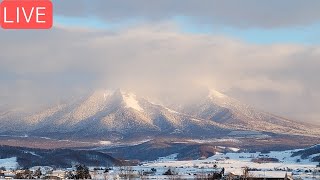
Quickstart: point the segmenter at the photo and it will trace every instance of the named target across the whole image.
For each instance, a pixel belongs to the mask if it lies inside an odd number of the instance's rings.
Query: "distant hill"
[[[314,161],[316,162],[320,162],[320,144],[316,145],[315,145],[309,148],[304,149],[296,152],[294,152],[292,156],[301,156],[301,158],[305,159],[310,158]]]
[[[104,153],[99,152],[90,150],[91,151],[82,150],[60,149],[48,150],[27,148],[4,146],[0,146],[0,159],[15,157],[17,158],[17,162],[21,168],[29,168],[35,166],[47,166],[63,168],[67,168],[77,164],[84,164],[88,166],[105,166],[107,167],[112,165],[116,165],[120,163],[120,161]]]

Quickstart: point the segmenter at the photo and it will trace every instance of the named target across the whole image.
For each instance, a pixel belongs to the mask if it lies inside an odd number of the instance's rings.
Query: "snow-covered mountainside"
[[[319,136],[320,130],[304,124],[295,122],[266,113],[258,111],[253,108],[216,91],[210,91],[209,95],[200,100],[196,104],[179,105],[180,108],[169,108],[165,106],[152,103],[145,99],[137,96],[131,92],[127,92],[119,89],[115,91],[97,90],[87,96],[62,104],[57,105],[40,112],[30,115],[14,112],[16,111],[4,111],[0,112],[0,134],[12,134],[29,135],[64,139],[69,138],[81,138],[105,140],[118,140],[124,138],[144,137],[143,138],[162,136],[188,138],[193,137],[200,138],[221,137],[226,136],[231,132],[237,130],[244,130],[268,132],[283,134],[287,134]]]
[[[191,116],[203,119],[211,120],[215,122],[223,124],[231,128],[234,128],[246,130],[263,131],[268,132],[290,134],[305,134],[319,136],[320,134],[320,128],[315,128],[308,124],[300,123],[257,110],[250,106],[242,103],[221,93],[214,90],[211,90],[208,96],[200,100],[196,103],[189,104],[182,107],[178,111],[182,112]]]
[[[224,125],[212,121],[193,117],[180,113],[174,111],[166,107],[152,103],[143,98],[138,97],[134,94],[130,92],[126,92],[119,89],[115,91],[98,90],[87,96],[72,102],[55,106],[38,113],[18,118],[11,118],[4,114],[1,117],[1,121],[10,123],[17,122],[23,122],[24,129],[14,129],[15,132],[31,135],[50,137],[86,138],[113,139],[140,136],[146,137],[150,136],[163,135],[172,136],[205,137],[212,136],[213,132],[217,136],[227,135],[231,130]],[[2,133],[10,133],[4,124],[2,129]]]
[[[7,132],[8,130],[15,131],[22,131],[26,130],[27,126],[26,122],[24,121],[24,117],[28,116],[29,114],[24,112],[22,109],[12,109],[10,110],[6,109],[4,110],[0,110],[0,133]]]

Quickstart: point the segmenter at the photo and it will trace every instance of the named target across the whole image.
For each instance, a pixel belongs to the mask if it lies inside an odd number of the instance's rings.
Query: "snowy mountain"
[[[234,131],[244,130],[296,135],[319,136],[320,130],[304,124],[295,122],[266,113],[258,111],[253,108],[214,90],[210,91],[209,95],[192,104],[182,104],[169,108],[166,106],[153,103],[132,93],[118,89],[114,91],[104,90],[97,90],[87,96],[76,99],[76,100],[54,106],[45,110],[31,115],[19,113],[12,111],[0,112],[0,119],[1,123],[0,130],[0,134],[7,134],[36,136],[63,139],[76,139],[83,138],[88,139],[109,140],[132,139],[137,138],[144,139],[156,137],[201,138],[224,137]]]
[[[25,117],[29,114],[23,111],[25,110],[19,109],[3,109],[1,110],[0,111],[0,133],[4,134],[2,133],[9,131],[7,130],[16,131],[24,131],[27,127],[27,122],[24,121],[24,117]]]
[[[177,111],[180,111],[191,116],[203,119],[211,120],[215,122],[220,123],[228,127],[233,128],[247,130],[261,131],[277,133],[292,134],[305,134],[319,136],[320,134],[320,128],[315,128],[308,124],[300,123],[293,121],[267,113],[258,110],[248,105],[244,104],[239,101],[229,97],[215,90],[211,90],[208,96],[201,99],[196,103],[188,104],[183,106]]]
[[[192,117],[185,114],[179,113],[161,105],[154,104],[143,98],[137,97],[134,93],[119,90],[114,91],[98,90],[87,96],[65,104],[60,104],[45,110],[41,112],[20,118],[11,118],[2,116],[0,121],[16,124],[23,123],[23,129],[14,129],[14,132],[8,132],[4,125],[2,129],[2,134],[5,133],[9,134],[18,133],[36,136],[41,136],[59,138],[86,138],[115,140],[125,138],[144,137],[160,135],[172,136],[201,137],[206,137],[214,135],[219,136],[225,135],[232,130],[223,125],[213,121]]]

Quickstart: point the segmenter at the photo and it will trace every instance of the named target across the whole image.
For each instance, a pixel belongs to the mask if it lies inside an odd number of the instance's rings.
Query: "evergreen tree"
[[[162,175],[174,175],[173,171],[170,169],[169,169]]]
[[[37,179],[41,178],[42,174],[41,169],[39,168],[35,171],[34,176],[35,177],[39,178]]]
[[[74,172],[68,171],[66,175],[66,178],[69,179],[75,179],[75,175],[72,173]]]
[[[76,165],[76,173],[75,178],[78,179],[91,179],[91,177],[88,167],[87,167],[84,165]]]

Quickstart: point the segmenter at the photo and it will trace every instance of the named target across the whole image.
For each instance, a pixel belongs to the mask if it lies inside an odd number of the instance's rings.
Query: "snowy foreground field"
[[[178,154],[173,154],[166,157],[162,157],[155,161],[143,162],[136,166],[111,167],[107,173],[103,170],[93,170],[97,167],[90,167],[90,173],[93,179],[120,179],[125,174],[130,174],[137,179],[195,179],[216,172],[220,172],[223,168],[226,176],[231,173],[234,175],[243,175],[243,169],[248,166],[249,170],[248,175],[252,177],[284,178],[286,174],[294,179],[320,179],[320,167],[317,168],[318,163],[311,161],[312,156],[307,159],[302,159],[300,156],[292,157],[292,153],[299,150],[279,151],[272,151],[268,153],[262,153],[258,152],[254,153],[249,153],[237,152],[239,149],[234,148],[232,153],[228,153],[224,154],[220,153],[206,159],[198,160],[178,161],[176,158]],[[0,167],[5,167],[7,170],[12,169],[16,169],[18,166],[17,160],[16,157],[5,159],[0,159]],[[52,174],[64,178],[67,171],[71,171],[68,169],[50,170]],[[163,175],[170,169],[175,175],[171,176]],[[44,172],[46,168],[51,169],[46,167],[41,167]],[[30,169],[35,171],[38,167]]]
[[[192,179],[198,177],[202,174],[209,174],[215,171],[214,168],[215,164],[218,169],[225,168],[225,173],[226,175],[230,173],[237,175],[242,175],[244,166],[254,170],[249,172],[250,177],[265,177],[272,178],[285,177],[286,173],[296,179],[320,179],[319,168],[315,168],[319,163],[309,161],[311,159],[303,159],[299,156],[295,157],[290,157],[294,151],[281,151],[277,152],[273,151],[263,154],[259,152],[255,153],[236,153],[238,152],[222,154],[217,154],[207,159],[201,160],[179,161],[175,160],[177,153],[167,157],[162,157],[155,161],[142,163],[141,165],[132,167],[131,171],[132,171],[138,174],[142,172],[149,172],[153,168],[157,170],[154,174],[147,176],[148,179],[164,179],[169,177],[164,175],[163,175],[169,168],[178,174],[177,177],[184,179]],[[261,158],[274,158],[279,160],[279,162],[253,162],[254,160]],[[109,175],[115,175],[120,173],[118,168],[114,168]],[[317,171],[317,173],[313,172]]]

